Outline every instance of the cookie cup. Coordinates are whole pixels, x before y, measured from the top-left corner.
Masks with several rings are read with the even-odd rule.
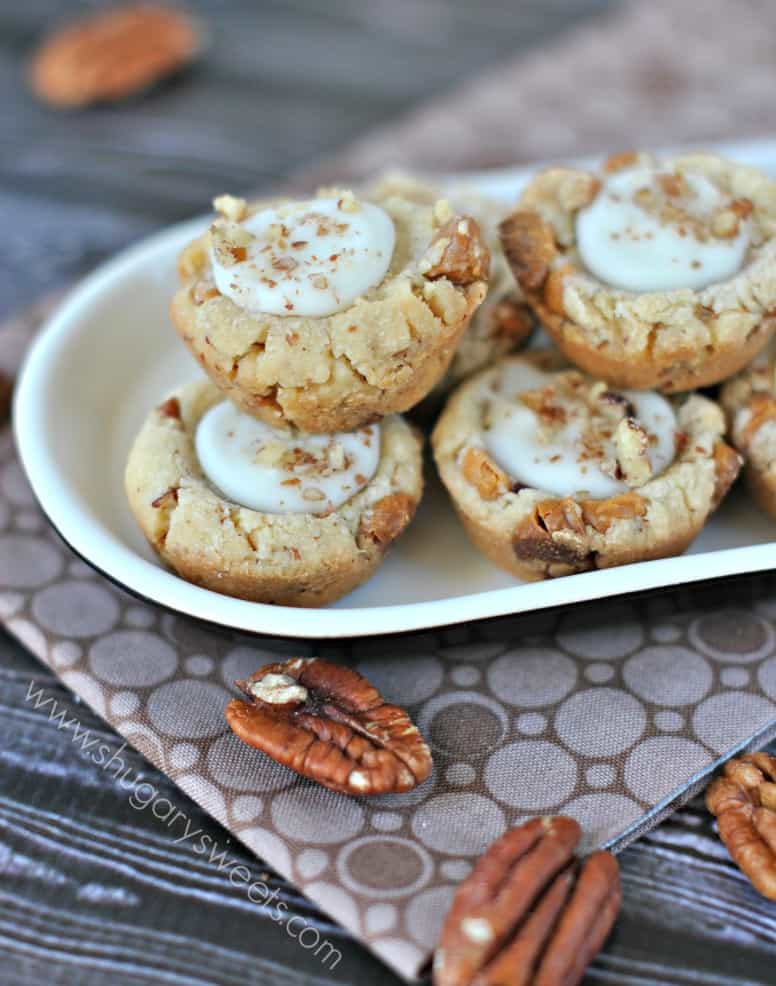
[[[757,504],[776,520],[776,344],[772,344],[755,359],[751,366],[723,386],[720,393],[720,400],[727,416],[731,439],[744,458],[744,478]]]
[[[405,411],[422,399],[442,377],[473,314],[486,295],[489,263],[488,251],[475,220],[453,215],[443,205],[421,204],[395,190],[369,199],[391,216],[397,237],[390,266],[384,280],[342,311],[323,317],[250,313],[219,293],[212,279],[209,231],[185,248],[178,263],[182,286],[172,300],[171,318],[180,336],[219,389],[245,411],[276,426],[293,425],[306,432],[328,433],[353,430],[390,413]],[[240,207],[233,217],[237,220],[284,200],[274,199]],[[330,189],[318,193],[325,198],[342,193]]]
[[[531,308],[567,358],[593,375],[621,387],[677,392],[713,384],[743,368],[776,332],[776,183],[756,170],[710,154],[685,155],[662,163],[666,169],[704,175],[726,194],[750,202],[753,237],[743,268],[733,277],[701,288],[637,293],[606,285],[585,269],[577,250],[575,228],[577,212],[592,202],[604,177],[621,168],[658,163],[647,154],[624,154],[608,159],[600,175],[578,169],[552,168],[537,175],[523,193],[517,210],[501,223],[504,252]]]
[[[559,497],[514,482],[491,457],[482,440],[482,424],[489,383],[505,363],[523,360],[544,370],[560,369],[556,353],[539,352],[509,358],[470,379],[455,392],[438,421],[431,440],[438,470],[471,541],[494,563],[523,580],[537,580],[679,554],[691,543],[728,490],[741,468],[738,454],[722,440],[725,419],[717,404],[693,394],[681,400],[676,411],[680,437],[676,458],[665,471],[640,487],[604,500]]]
[[[370,577],[379,566],[388,547],[410,522],[423,493],[421,441],[414,429],[395,415],[381,422],[381,455],[376,473],[361,491],[330,514],[272,514],[255,511],[225,499],[204,476],[195,451],[195,432],[201,417],[224,396],[210,382],[202,381],[183,386],[150,413],[130,452],[125,475],[125,487],[130,507],[148,542],[166,564],[187,581],[223,594],[247,600],[291,606],[317,607],[338,599]]]

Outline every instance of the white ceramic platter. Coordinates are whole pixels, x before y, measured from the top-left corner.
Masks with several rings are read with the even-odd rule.
[[[64,540],[93,566],[130,591],[170,609],[242,631],[305,638],[351,637],[423,629],[776,567],[776,525],[755,508],[742,488],[734,491],[685,556],[572,576],[542,583],[520,583],[487,562],[469,544],[441,488],[433,478],[415,521],[372,581],[324,611],[277,607],[228,598],[191,585],[162,567],[136,527],[124,497],[121,479],[130,443],[149,409],[170,389],[200,372],[171,329],[166,310],[176,282],[174,268],[179,249],[204,226],[199,219],[171,228],[126,251],[85,279],[44,329],[29,353],[16,390],[15,431],[22,462],[41,506]],[[460,176],[453,181],[512,202],[532,168]],[[751,163],[776,176],[776,140],[721,146],[721,152]]]

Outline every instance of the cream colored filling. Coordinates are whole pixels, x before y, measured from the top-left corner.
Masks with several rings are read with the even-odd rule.
[[[376,472],[380,457],[380,427],[376,424],[352,432],[329,435],[313,435],[277,429],[240,411],[228,400],[212,407],[202,418],[196,430],[195,443],[200,466],[210,483],[228,499],[247,508],[268,513],[299,513],[324,514],[341,506],[367,485]]]
[[[390,265],[395,244],[395,230],[390,216],[379,207],[344,193],[340,199],[324,198],[286,204],[260,211],[239,223],[217,222],[211,229],[211,257],[214,280],[219,291],[242,308],[255,313],[320,317],[339,312],[382,281]]]
[[[663,472],[675,458],[677,420],[670,402],[657,393],[637,391],[611,391],[603,384],[595,384],[576,371],[549,374],[523,363],[509,363],[485,394],[486,408],[482,442],[495,461],[516,483],[562,497],[576,495],[600,500],[626,491]],[[644,450],[634,454],[628,439],[632,434],[644,440]]]
[[[702,287],[731,277],[742,268],[750,242],[751,224],[748,219],[724,214],[730,201],[705,175],[688,173],[678,176],[643,167],[617,172],[608,178],[591,204],[577,213],[576,236],[579,255],[585,267],[602,282],[618,288],[640,292]]]

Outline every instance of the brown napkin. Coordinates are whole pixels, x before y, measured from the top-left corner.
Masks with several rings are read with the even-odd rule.
[[[318,653],[354,663],[392,700],[408,707],[433,747],[436,767],[431,779],[413,794],[360,802],[319,789],[243,746],[227,732],[222,714],[234,681],[280,653],[309,653],[310,646],[247,638],[206,628],[132,599],[78,561],[48,528],[28,489],[7,428],[0,433],[0,616],[6,627],[105,719],[202,806],[406,977],[415,976],[429,955],[450,896],[481,850],[506,827],[536,813],[564,811],[581,819],[588,844],[622,844],[654,824],[707,773],[717,759],[744,744],[761,744],[776,733],[776,580],[771,578],[686,590],[641,601],[605,603],[386,640],[328,645]],[[767,2],[659,1],[631,8],[490,75],[373,137],[316,171],[316,177],[366,174],[390,164],[450,170],[589,151],[761,133],[776,122],[776,59],[772,53],[776,8]],[[11,369],[42,316],[40,308],[4,330],[0,369]]]

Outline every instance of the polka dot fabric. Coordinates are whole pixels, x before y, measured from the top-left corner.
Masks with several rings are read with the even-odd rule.
[[[407,707],[432,748],[435,768],[426,783],[407,795],[356,800],[319,788],[240,743],[227,729],[223,713],[236,679],[288,654],[312,652],[306,644],[241,638],[156,610],[125,595],[72,556],[43,522],[21,472],[7,428],[0,432],[0,617],[7,628],[134,746],[256,853],[277,869],[405,976],[413,976],[424,963],[454,889],[489,843],[509,827],[539,813],[567,813],[581,821],[586,845],[622,844],[658,821],[719,758],[744,743],[765,742],[776,729],[776,577],[679,591],[634,602],[608,602],[391,639],[324,645],[320,655],[358,668],[392,701]]]

